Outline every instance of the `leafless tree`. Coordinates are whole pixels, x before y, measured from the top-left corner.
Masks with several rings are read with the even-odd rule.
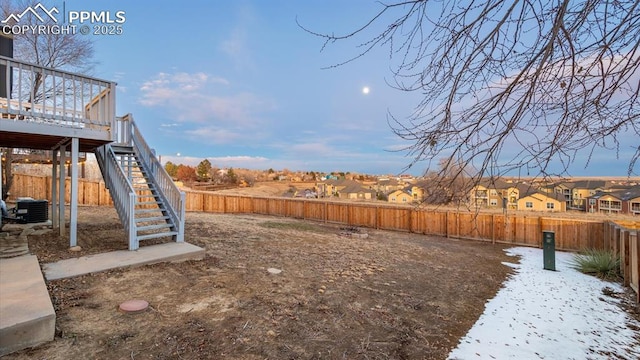
[[[95,64],[93,59],[94,50],[92,37],[66,32],[62,33],[31,31],[25,31],[14,35],[14,58],[34,64],[46,67],[70,71],[83,74],[90,74]],[[24,92],[28,94],[33,94],[33,98],[28,101],[38,103],[50,98],[55,94],[60,94],[71,89],[62,89],[60,84],[45,84],[41,73],[37,73],[30,83],[32,87],[32,92]],[[9,14],[19,13],[30,6],[35,7],[39,2],[34,0],[18,1],[9,1],[3,4],[0,9],[4,19]],[[20,25],[38,25],[51,26],[55,24],[48,18],[43,18],[44,23],[34,17],[32,13],[28,13],[20,19]],[[9,26],[14,25],[9,22]]]
[[[629,159],[628,176],[639,174],[640,140],[628,145],[629,139],[640,139],[640,0],[623,1],[611,0],[490,0],[461,2],[453,0],[415,0],[379,4],[380,10],[362,26],[349,33],[338,35],[312,31],[299,24],[305,30],[324,39],[323,49],[336,42],[355,42],[358,50],[356,55],[330,67],[341,66],[365,56],[378,47],[388,47],[392,73],[391,86],[403,91],[421,93],[421,99],[406,118],[389,113],[388,120],[395,134],[410,142],[405,150],[411,158],[408,168],[424,160],[428,167],[443,158],[447,159],[440,175],[450,174],[461,161],[478,170],[473,178],[517,173],[523,176],[553,176],[568,175],[568,168],[579,156],[587,156],[587,167],[594,153],[605,149],[613,152],[617,158]],[[559,164],[561,171],[553,171]]]
[[[469,194],[474,184],[473,177],[476,171],[468,168],[468,164],[462,161],[454,163],[449,163],[450,159],[444,158],[438,162],[438,169],[427,172],[424,180],[419,183],[425,191],[423,203],[430,205],[441,205],[468,206]]]
[[[37,32],[25,31],[14,35],[14,58],[41,66],[70,71],[78,73],[87,74],[92,70],[95,63],[93,59],[94,53],[93,40],[89,37],[71,33]],[[19,93],[28,94],[29,99],[23,99],[30,103],[42,103],[62,93],[73,91],[72,87],[63,88],[61,83],[48,82],[43,79],[42,73],[36,72],[34,78],[27,82],[32,89]],[[39,2],[34,0],[22,1],[3,1],[0,5],[0,17],[5,20],[9,14],[20,13],[30,6],[35,7]],[[11,167],[11,149],[4,149],[3,153],[10,154],[4,157],[5,181],[3,192],[8,192],[12,182]],[[53,25],[52,20],[46,18],[44,24],[30,13],[20,19],[20,25],[41,25],[48,26]],[[1,25],[11,26],[15,24],[9,23]],[[47,3],[43,1],[39,3]]]

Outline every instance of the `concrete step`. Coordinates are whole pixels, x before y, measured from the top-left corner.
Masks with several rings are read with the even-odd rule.
[[[56,317],[36,255],[24,255],[9,259],[0,259],[0,357],[13,352],[54,340],[55,330],[55,321]]]
[[[205,254],[205,250],[192,244],[171,242],[157,245],[144,246],[135,251],[124,250],[85,256],[77,258],[62,260],[55,263],[43,264],[43,271],[47,280],[52,280],[71,277],[113,269],[152,264],[163,262],[178,262],[188,260],[200,260],[204,258]]]

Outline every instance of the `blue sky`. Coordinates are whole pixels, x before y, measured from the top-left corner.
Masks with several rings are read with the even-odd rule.
[[[401,117],[410,114],[420,95],[395,90],[384,84],[390,78],[388,49],[379,49],[356,61],[337,68],[321,69],[343,61],[358,53],[352,43],[331,45],[321,52],[323,41],[301,30],[295,20],[318,32],[341,33],[361,25],[377,12],[380,5],[373,0],[227,1],[142,1],[102,0],[94,1],[66,0],[66,10],[125,11],[126,17],[122,35],[94,35],[97,63],[94,76],[118,82],[117,109],[119,114],[132,113],[147,142],[166,160],[194,165],[206,157],[218,167],[267,168],[312,171],[347,171],[375,174],[399,174],[411,160],[401,152],[388,151],[410,145],[393,134],[386,121],[387,110]],[[571,175],[626,175],[628,157],[615,160],[616,153],[596,154],[587,170],[584,161],[577,161]],[[427,167],[418,164],[410,172],[419,176]],[[365,95],[361,89],[370,87],[370,93]],[[63,1],[52,1],[58,6]]]

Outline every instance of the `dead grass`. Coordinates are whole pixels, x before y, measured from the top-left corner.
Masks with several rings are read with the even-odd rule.
[[[205,247],[207,255],[203,261],[156,265],[120,270],[49,282],[48,286],[57,314],[57,335],[54,341],[34,349],[10,355],[6,359],[58,359],[81,358],[108,359],[410,359],[443,359],[479,317],[487,300],[495,295],[510,270],[500,262],[514,260],[505,256],[501,245],[440,238],[414,234],[368,230],[368,238],[350,238],[339,236],[340,226],[264,216],[188,213],[186,241]],[[97,247],[103,250],[127,247],[114,209],[81,207],[79,244],[84,248],[80,254],[69,253],[67,240],[48,235],[28,239],[38,257],[47,261],[90,253]],[[132,316],[116,311],[120,302],[140,297],[150,302],[150,311]],[[283,270],[279,275],[269,274],[269,267]]]

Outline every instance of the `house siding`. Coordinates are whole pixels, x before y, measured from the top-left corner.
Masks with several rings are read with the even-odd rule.
[[[566,203],[553,198],[547,196],[541,193],[530,195],[517,200],[517,209],[525,211],[561,212],[566,210]],[[530,203],[531,207],[527,207],[527,203]],[[547,205],[552,204],[554,205]]]

